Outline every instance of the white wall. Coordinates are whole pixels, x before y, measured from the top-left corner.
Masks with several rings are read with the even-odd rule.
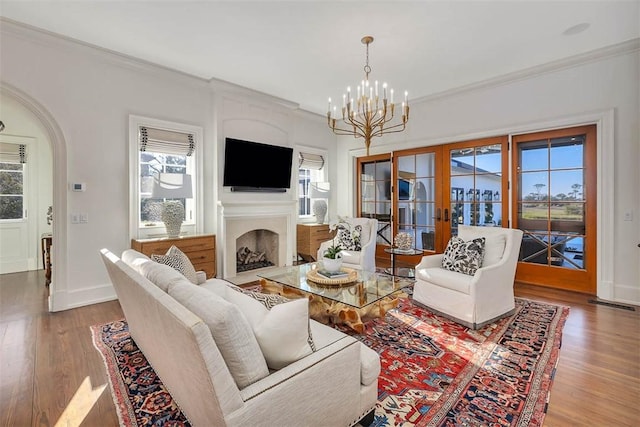
[[[603,172],[604,167],[598,172],[612,175],[600,177],[604,186],[599,197],[613,203],[600,203],[603,211],[598,214],[614,224],[604,224],[598,239],[599,257],[612,259],[610,272],[605,258],[597,294],[604,298],[640,304],[640,250],[637,246],[640,241],[640,123],[640,62],[639,41],[634,41],[608,50],[604,50],[580,62],[568,60],[566,64],[558,64],[557,69],[541,68],[539,73],[532,72],[530,76],[488,84],[447,96],[417,101],[411,104],[411,118],[406,131],[374,140],[371,145],[371,154],[385,153],[393,150],[467,140],[478,137],[510,134],[543,129],[550,124],[581,124],[585,117],[605,116],[612,110],[614,119],[612,125],[613,138],[600,157],[612,157],[612,167]],[[353,158],[364,154],[363,143],[342,136],[338,141],[338,169],[349,168],[353,172]],[[353,212],[353,187],[339,195],[338,208],[341,214]],[[626,212],[633,212],[633,221],[623,221]],[[605,232],[609,226],[613,233]],[[611,255],[606,248],[611,245]]]
[[[327,131],[324,118],[300,111],[295,104],[229,85],[209,82],[3,22],[0,28],[0,75],[2,82],[37,102],[60,131],[53,142],[54,178],[66,180],[54,190],[54,201],[65,218],[63,224],[57,223],[53,292],[53,310],[60,310],[115,298],[98,254],[99,248],[106,247],[117,253],[128,247],[128,115],[133,114],[200,126],[204,128],[205,232],[215,233],[217,229],[217,200],[223,199],[236,201],[246,196],[225,193],[220,185],[223,143],[225,135],[249,139],[259,136],[270,142],[291,146],[302,145],[329,149],[330,180],[333,184],[330,216],[353,214],[354,157],[364,155],[362,141],[342,136],[334,147],[335,137]],[[393,150],[538,129],[545,124],[594,116],[613,110],[612,177],[602,197],[611,201],[611,235],[598,237],[611,246],[611,271],[605,274],[607,296],[611,299],[640,303],[640,265],[637,244],[640,240],[640,174],[639,97],[640,55],[637,40],[630,48],[622,49],[579,63],[572,63],[534,75],[488,85],[441,97],[412,102],[411,118],[407,131],[372,141],[371,154]],[[69,215],[73,212],[89,213],[89,224],[70,224]],[[67,182],[87,182],[87,191],[82,193],[67,192]],[[623,221],[624,212],[633,211],[633,221]],[[294,201],[294,192],[279,196]]]
[[[217,94],[225,85],[212,85],[208,82],[98,49],[3,22],[0,28],[0,75],[4,84],[39,106],[60,130],[59,141],[53,141],[54,160],[61,153],[64,159],[54,166],[54,174],[70,182],[83,182],[87,184],[86,192],[71,192],[66,190],[67,182],[61,184],[62,189],[54,189],[54,202],[63,213],[65,224],[54,229],[58,246],[54,245],[55,260],[51,304],[55,311],[112,299],[115,295],[99,256],[99,250],[105,247],[117,254],[129,247],[128,226],[129,203],[128,188],[128,115],[132,114],[199,126],[204,128],[205,232],[215,233],[217,226],[217,200],[221,190],[218,184],[220,151],[218,145],[224,138],[218,117],[225,117]],[[284,119],[286,129],[313,127],[316,119],[294,114],[295,105],[289,104]],[[273,123],[272,107],[261,111],[252,111],[252,117],[268,125]],[[70,224],[70,213],[88,213],[88,224]],[[229,86],[224,96],[246,98],[250,92]],[[278,103],[256,93],[256,102],[263,105]],[[290,131],[285,143],[293,145],[295,132]],[[7,91],[3,91],[0,106],[5,103]]]

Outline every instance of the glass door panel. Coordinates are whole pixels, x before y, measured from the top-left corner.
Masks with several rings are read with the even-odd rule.
[[[358,216],[378,219],[378,228],[376,240],[376,244],[386,245],[390,245],[392,240],[391,213],[392,206],[391,195],[391,154],[385,154],[360,158],[357,160],[357,169],[359,172]]]
[[[506,137],[498,137],[461,143],[451,144],[446,147],[449,155],[449,169],[446,174],[449,188],[447,206],[444,215],[445,223],[450,220],[446,240],[452,235],[457,235],[459,225],[486,226],[502,226],[503,220],[502,196],[506,188],[502,172],[505,168]]]
[[[439,233],[437,221],[442,212],[441,203],[438,197],[439,192],[436,188],[440,179],[438,175],[440,168],[437,164],[440,149],[425,148],[421,150],[408,150],[393,153],[396,166],[394,185],[394,199],[396,203],[396,232],[406,232],[412,236],[414,248],[426,251],[438,251],[438,246],[436,237]]]
[[[516,181],[514,208],[515,214],[515,226],[524,232],[519,259],[518,280],[595,293],[595,126],[588,126],[514,137],[514,161]]]

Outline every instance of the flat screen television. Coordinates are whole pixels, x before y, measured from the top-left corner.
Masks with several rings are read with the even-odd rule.
[[[226,137],[225,148],[223,186],[230,187],[232,191],[284,192],[290,188],[293,153],[293,148],[284,147]]]
[[[401,200],[408,200],[412,199],[412,184],[410,181],[403,179],[399,179],[398,182],[398,199]]]

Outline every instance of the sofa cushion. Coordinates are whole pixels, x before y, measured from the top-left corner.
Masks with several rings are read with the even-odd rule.
[[[360,372],[362,385],[368,385],[374,382],[378,377],[381,371],[381,367],[380,358],[376,352],[362,343],[358,343],[360,346]],[[311,319],[310,325],[314,338],[315,343],[318,349],[325,347],[341,339],[345,339],[345,334],[336,329]]]
[[[497,235],[491,235],[485,236],[485,250],[483,262],[481,267],[487,267],[496,264],[501,261],[503,256],[506,244],[506,236],[503,234],[499,234]]]
[[[198,278],[195,269],[192,264],[187,255],[183,253],[180,249],[173,245],[169,249],[165,255],[152,254],[151,259],[156,262],[170,266],[183,275],[191,282],[194,284],[199,284]]]
[[[282,368],[295,361],[310,354],[313,350],[309,343],[309,323],[308,302],[307,298],[294,300],[276,305],[270,311],[263,304],[249,296],[228,288],[226,295],[226,300],[236,305],[249,321],[262,352],[269,368],[277,370]]]
[[[485,249],[484,258],[482,263],[482,267],[490,266],[498,263],[502,258],[506,244],[506,234],[501,227],[468,227],[460,231],[459,236],[467,241],[482,237],[485,237]]]
[[[473,276],[467,275],[437,267],[433,267],[429,268],[420,268],[415,271],[416,279],[428,282],[446,289],[451,289],[468,295],[470,292],[470,286],[473,280]]]
[[[376,381],[381,371],[381,364],[379,355],[373,350],[362,343],[359,343],[360,347],[361,380],[361,385],[369,385]]]
[[[142,274],[141,269],[142,265],[148,262],[153,262],[149,257],[133,249],[128,249],[122,252],[121,258],[123,262],[124,262],[140,274]]]
[[[463,239],[457,236],[453,236],[449,241],[443,255],[442,264],[442,268],[452,271],[469,275],[474,275],[477,269],[481,267],[483,262],[485,241],[484,237],[474,239],[465,242]]]
[[[251,291],[240,287],[236,285],[230,283],[226,285],[233,290],[240,292],[258,301],[269,310],[273,308],[274,306],[291,301],[291,300],[282,296],[278,294],[266,294],[258,292]]]
[[[173,268],[167,265],[155,262],[145,255],[131,249],[123,251],[122,260],[126,263],[142,276],[149,280],[166,293],[170,284],[176,282],[182,282],[187,278]]]
[[[256,300],[265,306],[265,307],[270,310],[276,305],[284,303],[291,301],[291,299],[286,298],[278,294],[266,294],[258,292],[251,291],[240,287],[234,284],[229,283],[228,287],[235,291],[240,292]],[[313,335],[309,324],[308,337],[308,341],[309,345],[314,352],[316,351],[316,347],[314,342]]]
[[[361,265],[362,251],[357,251],[343,250],[341,252],[343,263],[358,265]]]
[[[189,283],[185,280],[181,283],[173,283],[169,288],[169,295],[203,320],[207,325],[237,385],[241,389],[269,375],[268,368],[257,341],[248,322],[239,309],[235,306],[209,290]]]

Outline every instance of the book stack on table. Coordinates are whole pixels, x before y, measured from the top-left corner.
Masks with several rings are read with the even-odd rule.
[[[319,269],[318,271],[317,269],[317,274],[323,277],[330,279],[336,279],[341,278],[348,277],[349,273],[341,270],[336,272],[331,272],[324,269]]]

